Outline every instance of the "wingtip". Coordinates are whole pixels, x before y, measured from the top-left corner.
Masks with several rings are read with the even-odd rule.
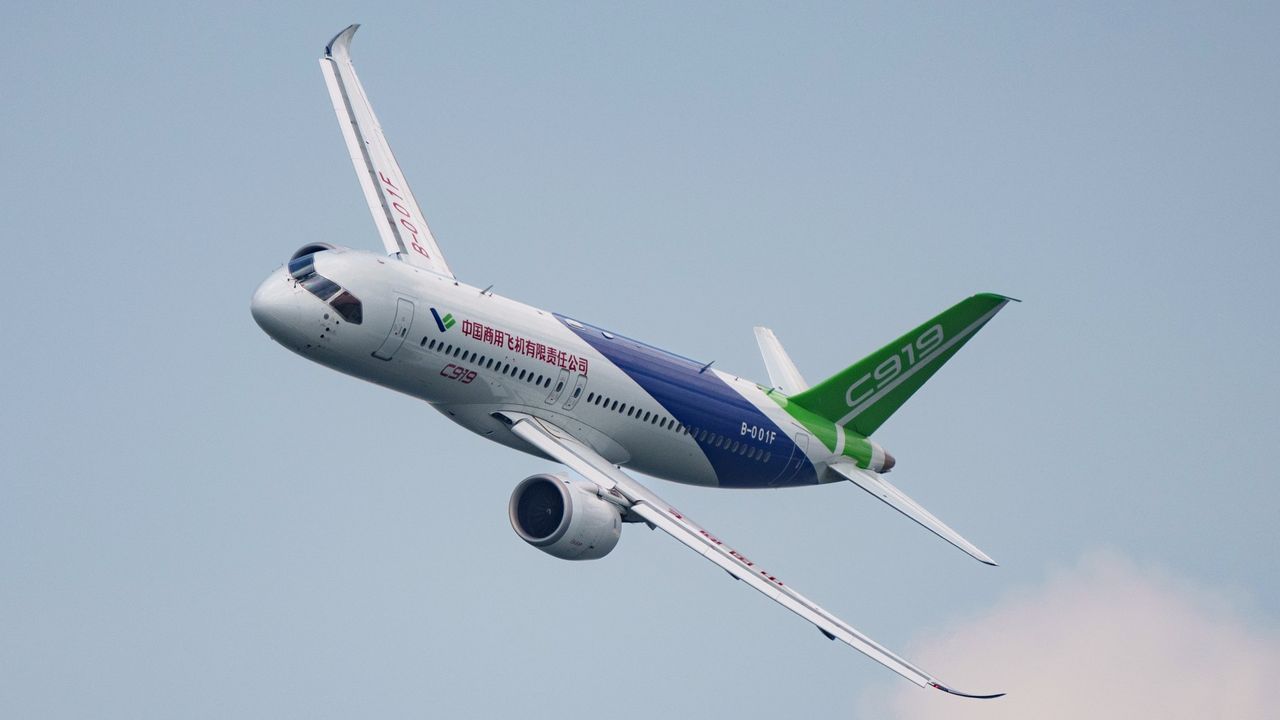
[[[969,554],[983,564],[993,567],[999,567],[999,564],[993,559],[985,553],[978,549],[974,545],[973,550],[976,551]]]
[[[325,48],[325,57],[332,58],[334,46],[344,47],[350,44],[351,39],[354,34],[359,28],[361,24],[355,23],[345,28],[331,39]],[[337,45],[342,42],[342,46]]]
[[[932,681],[928,683],[929,686],[950,694],[962,697],[977,699],[993,699],[1005,696],[1007,693],[985,694],[972,694],[961,692]]]

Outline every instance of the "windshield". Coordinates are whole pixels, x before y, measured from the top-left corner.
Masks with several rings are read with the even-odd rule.
[[[288,265],[290,274],[299,284],[318,298],[329,303],[344,319],[353,324],[360,324],[362,320],[362,304],[360,300],[333,281],[316,273],[314,261],[315,254],[311,253],[292,259]]]

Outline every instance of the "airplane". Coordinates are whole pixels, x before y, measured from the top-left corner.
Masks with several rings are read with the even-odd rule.
[[[841,641],[916,684],[975,699],[1000,697],[959,692],[869,638],[701,526],[634,479],[629,470],[678,483],[720,488],[783,488],[849,481],[985,564],[996,562],[883,478],[896,459],[869,436],[1012,298],[987,292],[964,299],[851,367],[813,386],[807,383],[770,329],[754,328],[770,380],[765,386],[587,322],[527,305],[459,280],[449,266],[395,158],[352,64],[349,47],[358,25],[350,25],[330,41],[319,61],[350,157],[384,246],[382,254],[314,241],[303,246],[257,288],[251,299],[251,315],[270,337],[305,359],[425,401],[460,426],[495,442],[562,465],[577,475],[539,472],[516,484],[507,509],[513,530],[523,541],[559,559],[586,560],[604,558],[618,543],[623,523],[642,523],[663,532],[813,625],[828,639]]]

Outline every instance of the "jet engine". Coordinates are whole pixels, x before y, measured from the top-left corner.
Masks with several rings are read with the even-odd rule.
[[[539,474],[528,477],[515,487],[509,503],[509,519],[516,534],[527,543],[553,556],[568,560],[589,560],[604,557],[617,545],[621,531],[621,512],[618,506],[599,497],[595,486],[588,483],[572,481],[561,475]]]

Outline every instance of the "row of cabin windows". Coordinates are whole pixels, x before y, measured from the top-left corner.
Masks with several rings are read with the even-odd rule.
[[[589,393],[587,402],[661,427],[692,436],[697,442],[702,443],[766,463],[770,462],[772,456],[770,451],[702,429],[686,427],[673,419],[623,403],[594,393]]]
[[[420,346],[477,366],[483,369],[491,369],[508,376],[545,388],[551,386],[551,378],[518,367],[498,360],[494,358],[481,355],[474,351],[465,351],[462,347],[435,340],[424,336],[420,342]]]
[[[587,402],[628,416],[643,422],[647,422],[663,429],[669,429],[679,433],[689,434],[689,429],[671,418],[614,400],[595,393],[589,393]]]
[[[766,463],[771,461],[771,452],[756,446],[745,443],[702,429],[694,429],[692,433],[697,441],[718,448]]]

